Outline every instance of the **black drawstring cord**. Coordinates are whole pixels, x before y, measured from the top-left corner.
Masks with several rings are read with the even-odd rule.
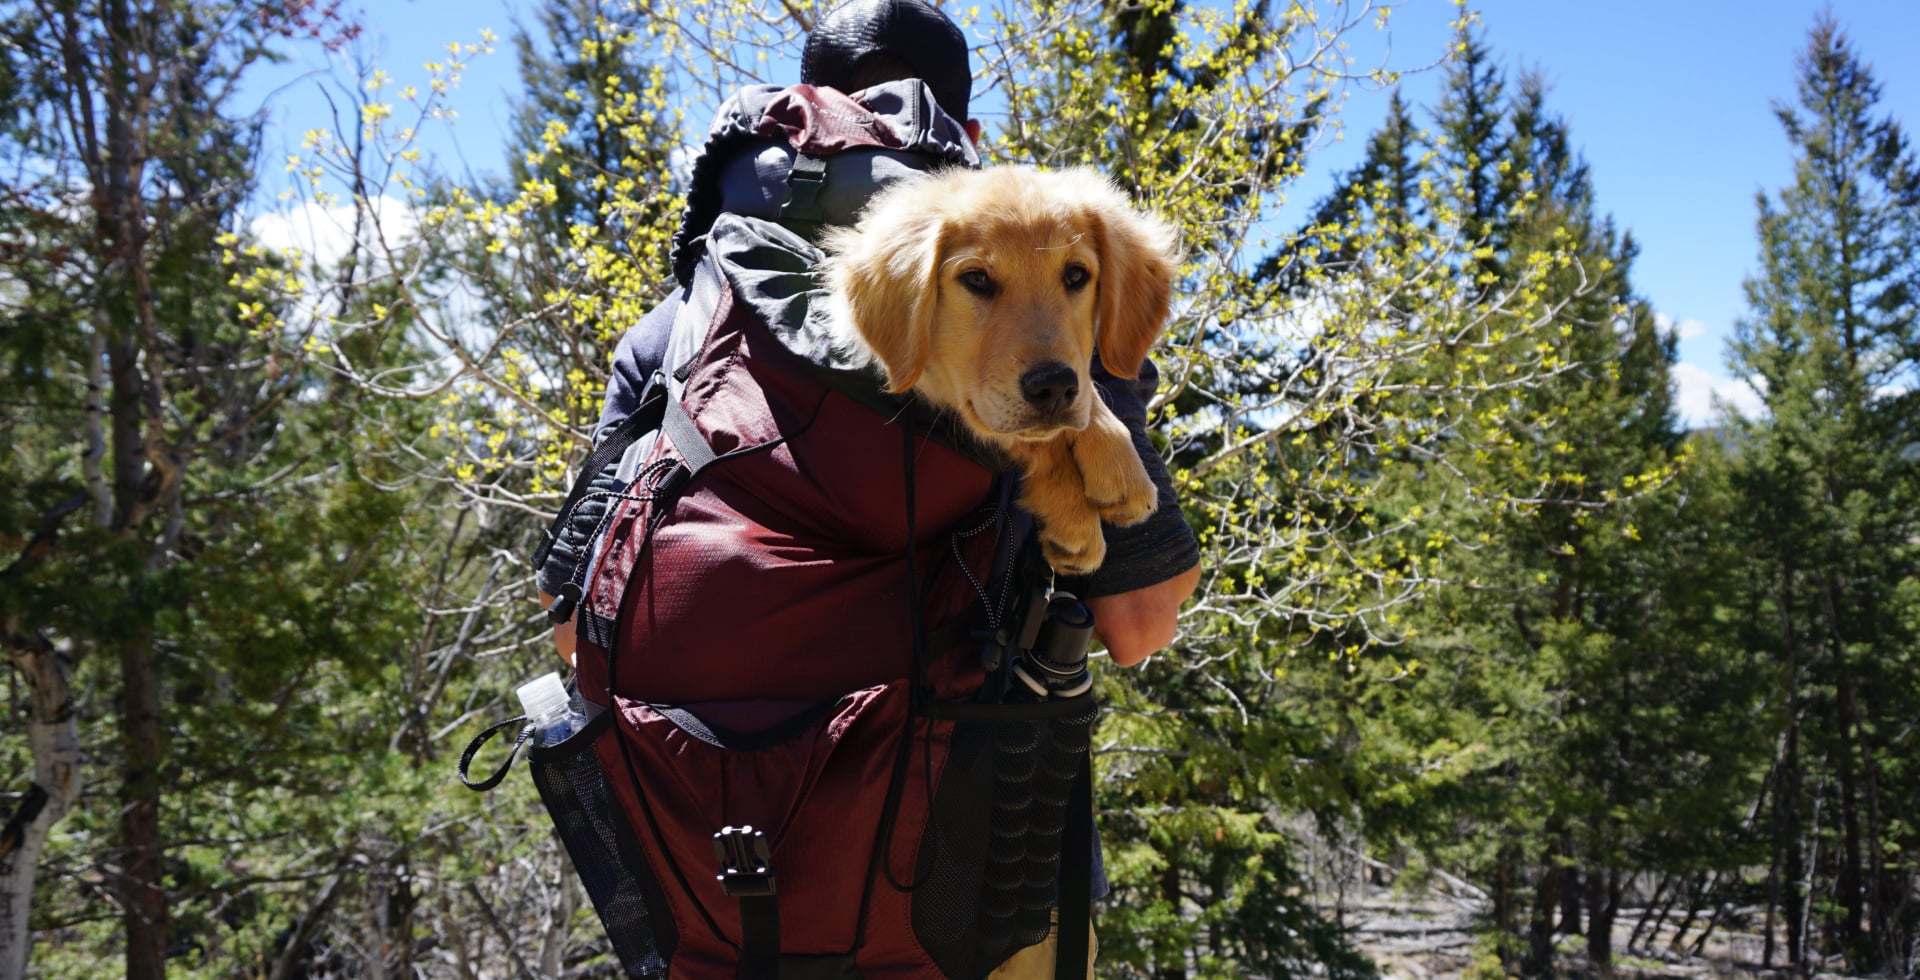
[[[875,880],[874,865],[878,865],[889,886],[902,893],[912,893],[922,882],[901,883],[893,873],[891,858],[895,825],[921,717],[919,706],[925,681],[924,645],[925,641],[917,565],[916,476],[914,434],[912,426],[902,424],[903,479],[906,497],[905,508],[907,591],[911,636],[909,682],[910,686],[904,730],[881,815],[881,829],[871,855],[856,926],[857,948],[863,948]],[[929,797],[929,833],[931,829],[931,801]]]

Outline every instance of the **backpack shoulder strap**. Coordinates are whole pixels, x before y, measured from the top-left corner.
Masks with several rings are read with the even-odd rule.
[[[646,434],[661,427],[667,405],[671,402],[663,374],[657,370],[643,389],[638,408],[626,418],[596,447],[582,466],[566,500],[544,533],[542,541],[533,556],[536,567],[543,564],[578,506],[584,501],[596,476],[620,459],[633,444]],[[580,587],[570,581],[548,612],[553,623],[563,623],[570,617],[580,597]]]

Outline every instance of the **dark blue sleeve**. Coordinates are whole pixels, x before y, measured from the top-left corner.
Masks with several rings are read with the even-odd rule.
[[[677,291],[645,315],[623,337],[615,353],[602,412],[594,437],[594,444],[636,410],[647,381],[661,365],[676,315],[681,306],[681,293]],[[572,579],[579,564],[588,559],[592,535],[614,500],[597,494],[621,491],[617,459],[601,472],[591,475],[590,494],[567,518],[537,575],[540,590],[558,595],[561,587]]]
[[[1116,378],[1095,360],[1091,377],[1104,400],[1127,428],[1136,449],[1158,492],[1158,509],[1144,521],[1129,527],[1103,526],[1108,552],[1104,563],[1092,575],[1062,579],[1062,588],[1084,598],[1114,595],[1161,583],[1195,566],[1199,560],[1198,541],[1186,523],[1170,473],[1147,432],[1147,403],[1158,387],[1158,368],[1149,360],[1143,362],[1137,379]]]
[[[662,364],[674,321],[682,305],[683,291],[677,290],[651,310],[624,335],[615,353],[601,417],[596,430],[595,442],[599,442],[599,434],[609,430],[636,410],[646,382]]]

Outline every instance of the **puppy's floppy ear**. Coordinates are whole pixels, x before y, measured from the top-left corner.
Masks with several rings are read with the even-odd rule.
[[[924,370],[929,356],[945,224],[926,207],[896,193],[877,198],[856,227],[833,230],[823,243],[829,253],[828,286],[844,303],[853,326],[885,368],[888,392],[901,393],[912,387]]]
[[[1093,194],[1088,205],[1099,231],[1100,269],[1098,284],[1098,352],[1105,370],[1118,377],[1134,377],[1162,331],[1170,313],[1173,279],[1180,260],[1174,230],[1158,217],[1136,210],[1123,195],[1101,179],[1102,193]]]

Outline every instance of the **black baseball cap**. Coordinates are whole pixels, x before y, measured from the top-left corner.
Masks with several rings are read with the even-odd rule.
[[[809,35],[802,55],[801,82],[849,91],[862,87],[855,83],[862,60],[881,55],[903,64],[928,85],[940,107],[957,120],[966,121],[971,83],[968,46],[959,28],[939,10],[923,0],[848,0],[822,16]]]

